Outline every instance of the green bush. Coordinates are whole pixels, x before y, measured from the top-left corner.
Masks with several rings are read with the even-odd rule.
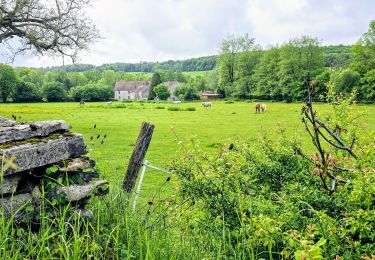
[[[169,87],[164,84],[163,83],[158,85],[153,88],[153,91],[158,98],[162,100],[167,100],[170,96],[171,94],[168,88]]]
[[[59,82],[47,82],[43,87],[43,96],[47,101],[51,102],[55,102],[67,100],[68,98],[67,92],[63,84]]]
[[[156,106],[155,109],[165,109],[165,107],[163,106]]]
[[[177,156],[172,168],[179,177],[180,181],[177,189],[182,201],[190,201],[189,206],[184,208],[183,214],[188,221],[184,222],[186,235],[192,238],[194,246],[212,247],[213,240],[222,238],[221,253],[229,258],[239,254],[244,258],[250,259],[254,256],[267,259],[293,256],[299,260],[304,257],[314,259],[332,259],[338,256],[348,259],[358,259],[371,256],[375,249],[375,208],[375,178],[373,174],[360,172],[351,173],[351,184],[342,186],[334,195],[321,191],[320,177],[311,175],[312,168],[310,162],[295,154],[293,150],[294,145],[281,137],[279,140],[252,140],[237,142],[229,150],[227,145],[219,148],[216,154],[208,154],[194,138],[189,142],[182,142],[183,152]]]
[[[29,82],[25,82],[21,80],[22,81],[18,81],[14,89],[12,96],[14,102],[36,102],[41,101],[41,97],[36,87],[33,83]]]
[[[82,100],[89,101],[103,101],[108,100],[112,98],[114,94],[113,89],[111,86],[106,86],[98,84],[91,83],[84,86],[79,86],[71,89],[71,95],[74,100],[78,101]]]
[[[187,111],[196,111],[196,108],[194,107],[188,107],[183,110]]]
[[[178,107],[168,107],[168,109],[166,110],[171,111],[182,111],[182,108]]]

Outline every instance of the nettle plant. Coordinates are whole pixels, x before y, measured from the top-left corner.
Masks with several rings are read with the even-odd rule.
[[[313,106],[314,97],[316,85],[307,76],[305,83],[308,92],[305,104],[301,109],[302,120],[306,131],[310,136],[316,151],[311,157],[306,156],[298,146],[294,148],[295,152],[300,155],[313,164],[312,176],[318,176],[321,180],[323,189],[331,194],[335,192],[339,183],[347,184],[351,181],[343,177],[346,173],[356,171],[343,165],[348,165],[358,158],[354,149],[357,139],[357,125],[356,120],[359,116],[354,116],[352,109],[353,104],[355,104],[355,92],[352,92],[349,96],[339,95],[335,92],[333,86],[328,84],[329,91],[327,97],[329,103],[333,109],[333,113],[330,113],[323,121]]]

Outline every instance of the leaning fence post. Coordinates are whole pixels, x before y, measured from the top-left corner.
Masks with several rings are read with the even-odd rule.
[[[148,148],[151,141],[152,136],[154,128],[154,125],[146,122],[142,122],[141,129],[137,140],[132,154],[130,159],[123,183],[123,188],[127,193],[131,193],[135,185],[138,175]]]

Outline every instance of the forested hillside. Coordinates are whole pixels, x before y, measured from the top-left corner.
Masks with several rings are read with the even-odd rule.
[[[211,70],[215,67],[216,63],[217,56],[208,56],[204,57],[194,58],[183,60],[171,60],[163,62],[151,62],[129,63],[114,63],[104,64],[99,66],[95,66],[90,64],[77,64],[51,67],[41,68],[42,71],[45,72],[56,70],[61,70],[67,72],[83,72],[95,68],[102,71],[105,70],[112,70],[116,72],[120,71],[127,72],[154,72],[160,70],[185,71],[206,71]]]
[[[89,64],[77,64],[69,65],[40,68],[44,72],[56,70],[61,70],[67,72],[83,72],[95,68],[102,71],[107,70],[130,72],[153,72],[161,70],[184,71],[208,71],[215,68],[218,55],[214,55],[212,56],[201,57],[182,60],[171,60],[163,62],[151,62],[129,63],[112,63],[96,66]],[[335,45],[331,46],[322,46],[322,49],[324,57],[325,66],[340,66],[348,63],[351,56],[351,46],[341,45]]]

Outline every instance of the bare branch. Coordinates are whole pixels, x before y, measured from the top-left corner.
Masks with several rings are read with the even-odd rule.
[[[28,49],[34,50],[40,54],[51,53],[58,53],[75,59],[78,52],[82,50],[88,49],[90,43],[100,37],[97,30],[91,21],[86,16],[84,10],[90,4],[90,0],[54,0],[54,5],[47,1],[39,0],[0,0],[0,43],[5,43],[14,37],[19,37],[20,46],[15,51],[16,54]]]

